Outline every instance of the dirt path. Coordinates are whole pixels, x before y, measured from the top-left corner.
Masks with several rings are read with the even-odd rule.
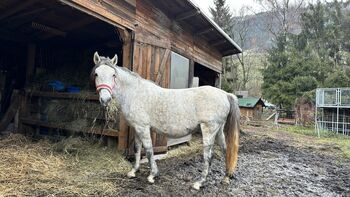
[[[311,146],[299,146],[292,145],[292,136],[269,134],[263,132],[264,129],[246,129],[245,134],[241,136],[241,143],[238,168],[230,185],[226,186],[221,183],[224,173],[224,163],[217,154],[212,163],[212,169],[208,181],[202,190],[198,192],[191,189],[191,184],[200,174],[202,159],[200,154],[190,155],[179,158],[174,158],[158,161],[159,168],[161,174],[154,185],[148,184],[146,179],[148,171],[147,165],[144,164],[138,178],[132,180],[125,178],[125,175],[119,174],[110,175],[118,178],[115,182],[116,187],[120,187],[120,193],[115,195],[122,196],[328,196],[350,196],[350,161],[348,160],[322,153],[319,149]]]

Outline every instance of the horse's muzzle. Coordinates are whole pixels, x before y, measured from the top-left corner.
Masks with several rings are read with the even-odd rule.
[[[99,92],[99,100],[102,106],[106,107],[110,101],[111,101],[112,97],[108,90],[104,89],[101,89]]]

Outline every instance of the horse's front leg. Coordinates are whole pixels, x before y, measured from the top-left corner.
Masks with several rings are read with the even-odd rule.
[[[126,175],[130,178],[132,178],[136,177],[136,174],[135,173],[139,170],[140,164],[141,153],[142,143],[139,138],[137,134],[135,136],[135,146],[136,150],[135,155],[135,161],[134,168]]]
[[[148,159],[151,170],[150,174],[147,179],[150,183],[154,183],[154,179],[158,174],[158,168],[154,158],[151,136],[149,127],[138,127],[140,128],[135,128],[136,130],[136,132],[144,147],[146,152],[146,155]]]

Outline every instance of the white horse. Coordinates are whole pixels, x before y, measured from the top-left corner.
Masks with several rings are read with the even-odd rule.
[[[234,95],[210,86],[204,86],[196,88],[180,89],[165,89],[156,85],[152,82],[142,78],[137,74],[128,70],[128,69],[116,66],[118,59],[116,54],[112,59],[100,56],[96,52],[93,59],[95,64],[91,74],[94,78],[99,97],[100,103],[106,107],[111,99],[116,99],[120,106],[121,111],[130,126],[134,128],[136,132],[135,142],[136,150],[135,156],[136,160],[135,164],[132,170],[128,173],[128,177],[134,177],[140,166],[141,146],[145,148],[146,153],[151,169],[150,175],[147,178],[150,183],[154,183],[154,179],[158,174],[158,169],[153,156],[153,150],[150,132],[151,127],[158,133],[174,138],[182,137],[188,135],[196,128],[200,126],[203,138],[204,158],[204,168],[200,179],[193,184],[193,188],[199,190],[202,185],[206,180],[211,163],[214,141],[217,140],[223,151],[226,156],[226,173],[225,180],[229,182],[229,177],[232,177],[234,171],[237,164],[239,139],[239,119],[240,117],[237,97]]]

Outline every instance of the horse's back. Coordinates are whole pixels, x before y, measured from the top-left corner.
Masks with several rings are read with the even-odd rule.
[[[207,121],[226,120],[227,114],[229,113],[230,105],[229,100],[228,102],[227,96],[228,94],[224,91],[220,89],[210,86],[204,86],[194,89],[195,99],[195,103],[197,111],[197,115],[200,120],[203,121]]]

